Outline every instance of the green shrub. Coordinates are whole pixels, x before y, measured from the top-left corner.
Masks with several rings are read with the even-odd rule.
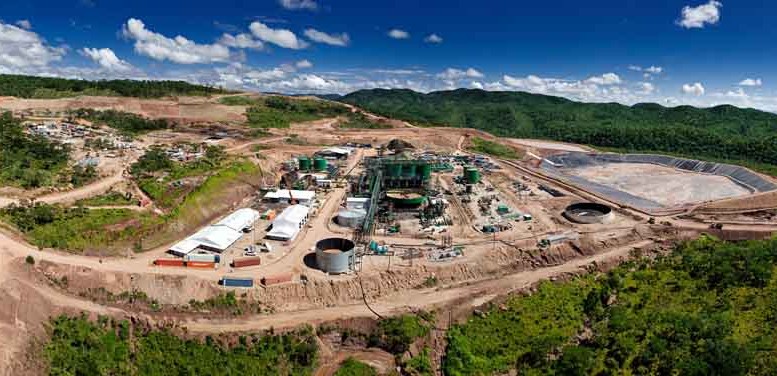
[[[377,376],[376,370],[372,367],[368,365],[353,358],[349,357],[340,365],[339,369],[335,372],[334,376]]]

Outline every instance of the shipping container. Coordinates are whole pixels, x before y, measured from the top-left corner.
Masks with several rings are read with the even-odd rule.
[[[158,259],[154,261],[154,265],[161,266],[182,267],[186,266],[185,265],[184,261],[181,259]]]
[[[258,257],[245,257],[247,258],[234,259],[232,263],[232,266],[236,268],[252,266],[260,265],[262,260]]]
[[[254,282],[253,279],[247,278],[230,278],[224,277],[220,280],[219,284],[226,287],[253,287]]]
[[[266,276],[261,279],[261,283],[266,286],[283,283],[291,282],[293,278],[293,274],[278,274],[280,275]]]
[[[189,268],[214,269],[217,265],[213,262],[206,262],[192,261],[188,261],[190,262],[186,262],[186,267]]]
[[[184,261],[191,262],[209,262],[220,263],[220,256],[213,254],[189,254],[184,257]]]

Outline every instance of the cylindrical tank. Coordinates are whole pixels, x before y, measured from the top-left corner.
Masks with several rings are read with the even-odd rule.
[[[311,161],[308,157],[304,156],[298,158],[299,165],[299,169],[302,171],[309,171],[311,168]]]
[[[315,170],[318,171],[322,171],[326,170],[327,166],[327,160],[323,158],[319,157],[318,157],[314,159],[313,165]]]
[[[342,210],[339,212],[336,220],[338,225],[351,228],[357,228],[361,226],[366,216],[366,211],[357,209],[353,209],[351,210]]]
[[[404,164],[402,168],[404,177],[405,176],[407,176],[411,177],[416,175],[416,165],[412,163],[407,163],[409,164]]]
[[[401,176],[402,170],[402,165],[397,163],[390,163],[392,164],[388,164],[388,175],[391,177],[397,177]]]
[[[477,184],[480,180],[480,173],[478,169],[474,167],[470,166],[466,166],[464,170],[464,176],[466,181],[470,184]]]
[[[342,238],[328,238],[316,242],[316,262],[319,269],[327,273],[334,274],[346,273],[352,270],[355,260],[354,242],[348,239]]]
[[[422,178],[424,180],[429,180],[431,177],[432,165],[427,163],[420,166],[419,170],[419,174]]]

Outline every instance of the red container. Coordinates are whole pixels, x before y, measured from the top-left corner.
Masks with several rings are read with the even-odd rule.
[[[258,257],[250,257],[246,258],[234,259],[232,263],[232,266],[236,268],[244,267],[261,265],[261,259]]]
[[[212,269],[214,269],[216,264],[213,262],[208,262],[188,261],[190,262],[186,262],[186,267],[189,268]]]
[[[154,261],[155,265],[159,266],[180,267],[184,267],[185,265],[184,261],[180,259],[158,259]]]
[[[282,283],[291,282],[293,278],[293,274],[278,274],[280,275],[266,276],[261,279],[261,283],[266,286],[268,286]]]

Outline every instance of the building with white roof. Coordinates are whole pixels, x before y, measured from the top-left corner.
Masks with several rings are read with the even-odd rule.
[[[335,158],[340,159],[344,159],[349,157],[353,151],[353,148],[339,147],[330,147],[332,148],[327,148],[320,151],[315,154],[325,157]]]
[[[347,197],[346,200],[346,208],[350,210],[357,209],[364,210],[368,209],[370,198]]]
[[[267,233],[266,237],[269,239],[285,241],[293,241],[299,233],[301,229],[307,221],[310,209],[306,206],[302,205],[293,205],[288,207],[273,221],[271,230]]]
[[[170,248],[169,252],[177,256],[182,257],[198,249],[202,249],[221,253],[228,248],[243,236],[243,230],[252,226],[259,217],[259,213],[255,210],[249,208],[245,208],[232,213],[220,221],[213,225],[202,228],[196,233],[177,243]]]
[[[264,199],[268,201],[279,202],[281,201],[288,202],[293,198],[298,204],[307,206],[311,206],[315,197],[316,193],[315,191],[289,190],[278,190],[273,192],[273,191],[265,193]]]

